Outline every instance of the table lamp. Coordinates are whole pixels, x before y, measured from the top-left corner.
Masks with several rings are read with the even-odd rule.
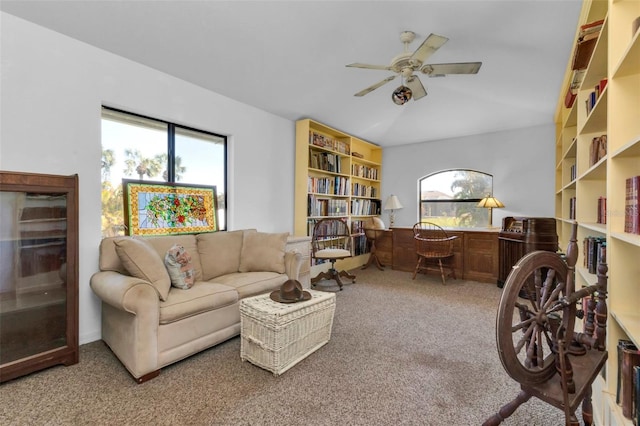
[[[487,196],[480,201],[477,205],[477,207],[486,208],[489,210],[489,218],[488,225],[489,223],[489,228],[493,227],[492,222],[492,212],[493,208],[505,208],[504,204],[494,197],[492,196]]]
[[[394,210],[400,209],[403,208],[397,196],[392,194],[387,199],[384,206],[384,210],[386,211],[390,211],[389,215],[390,223],[390,228],[394,226]]]

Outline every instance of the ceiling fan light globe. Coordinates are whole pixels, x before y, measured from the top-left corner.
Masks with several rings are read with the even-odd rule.
[[[412,98],[412,91],[408,87],[404,86],[399,86],[392,94],[392,99],[395,104],[399,105],[403,105],[407,102]]]

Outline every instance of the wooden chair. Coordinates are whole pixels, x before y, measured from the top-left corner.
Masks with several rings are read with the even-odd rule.
[[[413,228],[416,247],[416,253],[418,257],[416,267],[414,271],[413,280],[419,271],[426,271],[432,268],[430,264],[437,262],[442,279],[444,285],[446,281],[444,266],[449,267],[451,276],[456,279],[455,269],[453,264],[454,254],[453,248],[454,244],[454,240],[458,238],[457,236],[448,236],[444,229],[434,223],[426,222],[420,222],[415,224]]]
[[[342,291],[343,285],[340,277],[346,277],[356,283],[356,276],[351,274],[344,270],[338,272],[335,268],[335,261],[352,257],[351,242],[351,237],[348,226],[345,220],[340,218],[325,218],[316,223],[313,230],[312,241],[312,258],[318,260],[330,260],[331,266],[327,272],[322,272],[310,281],[313,286],[322,279],[335,280]]]

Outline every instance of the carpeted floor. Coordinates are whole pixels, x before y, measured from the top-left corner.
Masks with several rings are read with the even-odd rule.
[[[58,366],[0,385],[0,424],[7,425],[393,425],[479,425],[519,392],[519,385],[508,377],[500,363],[495,344],[495,314],[501,292],[495,285],[450,279],[445,287],[436,275],[419,276],[412,282],[410,272],[356,270],[358,284],[347,284],[342,292],[337,292],[337,304],[332,336],[329,343],[279,377],[240,359],[240,338],[235,338],[164,369],[158,377],[138,386],[108,348],[100,341],[81,346],[80,363],[71,367]],[[564,424],[563,412],[532,398],[517,410],[503,425],[551,426]],[[334,292],[336,287],[322,285],[318,288]]]

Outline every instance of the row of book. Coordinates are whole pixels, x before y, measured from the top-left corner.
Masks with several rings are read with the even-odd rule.
[[[607,222],[607,198],[602,196],[601,195],[598,199],[597,204],[597,223],[602,224],[606,224]]]
[[[319,198],[313,195],[308,195],[308,203],[307,216],[346,216],[348,208],[346,200],[340,199],[335,199]]]
[[[356,199],[351,201],[351,215],[359,216],[370,215],[379,215],[381,212],[381,204],[380,200]]]
[[[619,339],[617,347],[617,365],[618,369],[617,380],[616,403],[621,406],[623,416],[634,421],[634,425],[640,425],[640,351],[632,341],[624,339]]]
[[[347,196],[349,186],[347,177],[335,176],[337,177],[326,178],[308,177],[308,192],[312,193]]]
[[[341,159],[340,155],[324,152],[319,152],[310,150],[309,163],[309,167],[316,169],[322,170],[335,173],[342,173]]]
[[[583,261],[583,267],[587,269],[589,273],[596,274],[597,270],[597,266],[601,263],[606,263],[606,239],[602,237],[587,236],[583,241],[583,251],[584,256]]]
[[[359,164],[352,164],[351,169],[351,174],[354,176],[360,177],[373,180],[379,180],[379,172],[377,168],[375,168]]]
[[[576,164],[573,164],[570,168],[570,182],[576,180],[577,176],[577,168]]]
[[[357,183],[352,183],[352,195],[355,196],[374,198],[378,197],[378,192],[377,188],[369,185],[365,185]]]
[[[598,137],[593,137],[590,147],[589,165],[591,166],[595,164],[607,155],[607,135],[605,134]]]
[[[567,90],[564,103],[566,108],[571,108],[575,101],[577,92],[581,86],[587,66],[588,66],[604,22],[604,20],[597,20],[581,26],[576,45],[572,64],[573,76],[570,84]],[[601,90],[605,89],[602,86]]]
[[[635,176],[626,179],[625,192],[625,207],[624,228],[624,232],[635,234],[640,234],[640,176]]]
[[[332,150],[341,153],[346,154],[350,154],[350,145],[345,141],[343,141],[312,131],[311,130],[309,138],[309,144]]]
[[[585,105],[587,114],[588,116],[593,109],[604,90],[605,86],[606,88],[607,78],[600,80],[600,82],[595,86],[593,91],[589,93],[589,94],[585,100]]]

